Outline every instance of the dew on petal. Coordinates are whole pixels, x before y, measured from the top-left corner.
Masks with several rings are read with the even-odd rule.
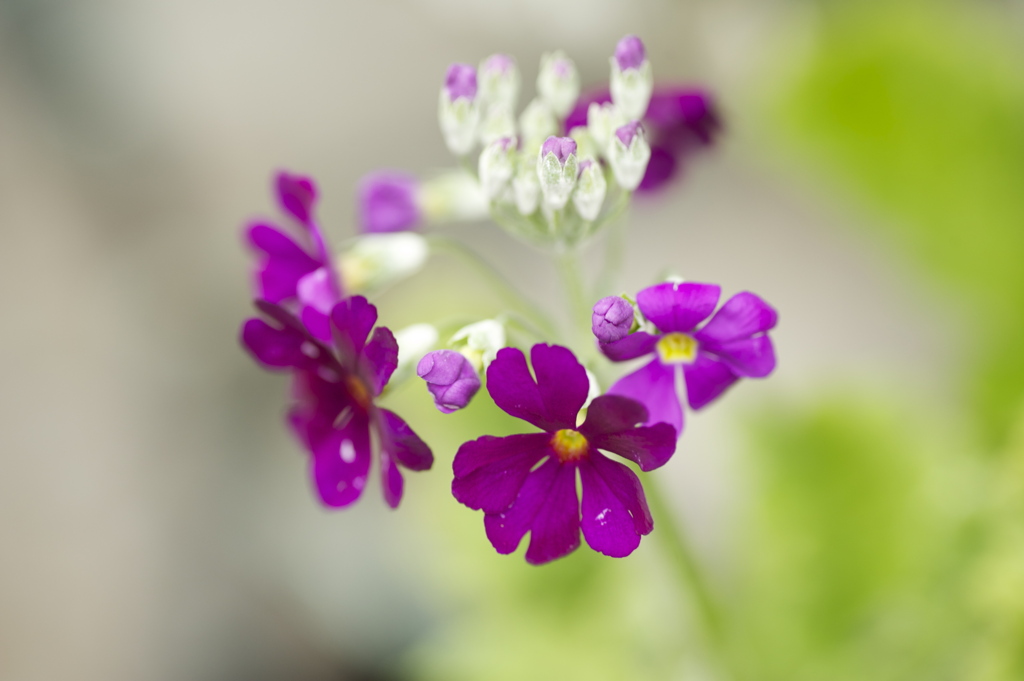
[[[351,440],[346,439],[341,442],[340,449],[340,456],[345,463],[352,463],[355,459],[355,449]]]
[[[300,347],[302,353],[309,358],[314,359],[318,357],[320,353],[319,348],[313,343],[307,340],[302,343]]]

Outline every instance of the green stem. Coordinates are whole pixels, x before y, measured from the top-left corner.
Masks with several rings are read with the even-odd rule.
[[[562,282],[566,297],[568,317],[571,323],[570,331],[575,341],[572,345],[578,348],[588,348],[593,346],[588,337],[590,335],[589,314],[593,301],[588,300],[579,259],[578,252],[574,249],[566,249],[556,254],[557,262],[557,269]]]
[[[555,331],[554,325],[538,306],[522,294],[507,278],[502,275],[478,254],[463,244],[450,238],[435,234],[426,236],[432,251],[446,253],[457,258],[477,271],[512,310],[529,320],[548,335],[554,335]]]
[[[728,654],[724,620],[718,603],[712,593],[689,543],[684,528],[663,493],[663,479],[649,474],[645,480],[645,494],[658,526],[657,536],[689,594],[699,629],[703,638],[703,642],[722,672],[734,679],[739,678]]]

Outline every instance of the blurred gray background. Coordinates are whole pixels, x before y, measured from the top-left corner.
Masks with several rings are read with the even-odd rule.
[[[478,60],[497,50],[517,55],[529,91],[541,52],[562,47],[575,59],[587,84],[604,82],[613,45],[626,32],[644,37],[658,80],[702,84],[719,95],[727,126],[722,145],[691,164],[682,183],[668,194],[636,203],[626,281],[635,290],[669,265],[691,279],[719,281],[726,293],[753,289],[780,308],[779,372],[771,382],[745,385],[719,409],[691,419],[683,452],[668,474],[680,490],[679,508],[704,551],[714,556],[717,524],[729,513],[732,424],[748,403],[799,394],[833,375],[856,380],[865,367],[926,392],[948,388],[942,366],[964,345],[957,318],[903,276],[886,254],[844,228],[845,221],[874,219],[842,210],[836,197],[803,190],[791,162],[745,106],[766,84],[755,77],[781,25],[795,54],[816,20],[810,5],[778,1],[397,0],[371,3],[246,0],[2,0],[0,9],[0,539],[0,678],[13,680],[387,679],[397,655],[443,616],[417,563],[430,546],[416,523],[388,511],[375,493],[343,513],[325,513],[310,494],[302,453],[281,426],[285,381],[258,371],[236,344],[237,325],[249,312],[246,256],[238,236],[244,219],[272,212],[268,180],[278,167],[313,174],[321,186],[323,223],[335,242],[353,234],[354,188],[359,176],[381,166],[426,173],[450,164],[435,121],[437,91],[448,62]],[[447,227],[541,298],[557,296],[547,265],[489,224]],[[432,265],[420,280],[393,289],[378,302],[406,322],[417,321],[399,298],[453,274]],[[412,516],[426,508],[419,476],[409,475],[403,511]],[[444,491],[450,471],[438,466],[432,490]],[[479,531],[477,549],[491,552]]]

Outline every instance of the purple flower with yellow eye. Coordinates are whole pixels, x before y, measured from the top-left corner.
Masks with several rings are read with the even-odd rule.
[[[279,305],[299,315],[312,334],[323,341],[331,340],[328,316],[333,305],[342,299],[343,291],[339,277],[334,268],[330,251],[313,214],[318,193],[312,178],[281,171],[276,176],[274,186],[278,204],[293,225],[293,229],[285,229],[270,221],[262,220],[252,222],[245,228],[245,239],[258,255],[253,281],[253,294],[255,298]]]
[[[744,292],[734,295],[700,329],[695,328],[714,312],[720,297],[720,287],[712,284],[667,282],[639,291],[636,305],[647,321],[635,332],[612,342],[598,342],[602,352],[613,361],[625,361],[653,354],[653,359],[638,370],[620,379],[610,388],[609,393],[637,399],[645,404],[649,413],[647,423],[667,422],[681,434],[683,426],[683,409],[676,387],[678,374],[681,369],[690,408],[699,410],[714,400],[741,377],[756,378],[766,377],[774,370],[776,362],[771,339],[766,333],[777,324],[777,312],[754,293]],[[602,299],[595,308],[595,336],[607,336],[604,326],[598,326],[608,302]]]
[[[384,497],[389,506],[397,507],[403,492],[403,479],[398,466],[417,471],[430,469],[433,459],[430,449],[399,416],[374,404],[398,365],[398,346],[389,328],[375,327],[377,309],[359,295],[334,304],[329,315],[330,342],[325,342],[311,334],[306,325],[281,305],[259,300],[256,305],[263,317],[246,320],[241,329],[241,342],[259,364],[268,369],[292,371],[292,405],[288,413],[288,423],[311,454],[312,476],[321,501],[329,507],[346,507],[357,500],[365,488],[376,443]]]
[[[484,511],[485,534],[499,553],[513,553],[528,531],[531,536],[525,559],[532,564],[546,563],[570,553],[580,545],[580,530],[591,548],[613,558],[629,555],[654,526],[638,476],[626,466],[600,452],[605,450],[635,462],[644,472],[662,466],[675,452],[676,432],[666,423],[643,427],[648,411],[639,401],[615,395],[598,396],[588,405],[583,422],[578,423],[590,388],[587,373],[568,348],[539,344],[530,350],[534,379],[521,350],[504,347],[487,369],[487,388],[495,403],[504,411],[544,431],[500,437],[487,436],[462,444],[454,458],[452,491],[456,499],[470,508]],[[582,490],[582,501],[577,498],[577,476]]]

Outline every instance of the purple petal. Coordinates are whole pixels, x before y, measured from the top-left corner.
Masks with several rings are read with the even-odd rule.
[[[657,358],[646,365],[620,379],[609,389],[608,393],[628,397],[641,402],[648,410],[647,424],[666,423],[673,427],[677,434],[681,435],[683,422],[682,406],[675,385],[676,367],[663,365]]]
[[[252,318],[245,321],[241,329],[240,340],[257,362],[268,368],[276,369],[287,368],[306,368],[314,365],[326,350],[309,340],[302,334],[291,328],[275,328],[261,319]]]
[[[312,220],[312,212],[317,196],[317,190],[312,178],[282,171],[278,173],[275,179],[275,186],[278,200],[282,208],[304,224],[309,225]]]
[[[640,291],[637,296],[637,303],[643,315],[664,333],[677,332],[688,332],[712,313],[720,296],[720,289],[718,285],[687,282],[680,283],[666,282]]]
[[[637,189],[640,192],[652,192],[658,190],[676,175],[680,164],[670,148],[662,145],[651,145],[651,153],[645,173]]]
[[[639,481],[635,474],[622,464],[612,461],[601,455],[595,455],[580,465],[582,496],[582,519],[581,524],[584,537],[592,549],[612,557],[624,557],[633,552],[639,545],[641,536],[650,532],[653,527],[653,522]]]
[[[400,464],[406,468],[416,471],[430,470],[433,463],[433,455],[429,447],[408,425],[401,417],[386,409],[378,409],[379,417],[378,424],[382,450],[386,452]]]
[[[618,42],[616,47],[614,56],[620,70],[632,69],[639,68],[646,59],[646,53],[644,45],[640,38],[634,35],[627,35]]]
[[[777,312],[761,298],[751,292],[741,292],[731,297],[694,337],[703,344],[716,343],[725,343],[746,338],[771,329],[776,325],[778,317]]]
[[[562,466],[554,456],[529,473],[513,503],[504,511],[486,514],[484,518],[485,530],[488,538],[498,553],[507,554],[515,551],[523,537],[530,529],[537,514],[548,497],[557,476]]]
[[[351,504],[360,497],[365,486],[370,465],[371,453],[368,421],[365,415],[357,412],[343,428],[334,430],[316,446],[314,453],[313,468],[314,479],[321,499],[327,505],[333,507],[342,507]]]
[[[452,483],[452,493],[456,500],[471,508],[491,513],[500,513],[508,508],[515,500],[532,468],[542,459],[551,454],[550,437],[547,433],[531,433],[499,437],[487,436],[465,443],[459,448],[453,463],[454,479]]]
[[[694,364],[684,365],[684,375],[689,405],[695,410],[703,408],[717,397],[735,382],[738,378],[724,361],[715,359],[704,352],[699,352]]]
[[[353,296],[338,303],[331,309],[331,318],[334,341],[344,361],[354,362],[357,356],[362,352],[370,332],[376,322],[377,316],[376,307],[371,304],[362,296]]]
[[[461,353],[451,350],[443,349],[427,353],[417,364],[417,375],[426,382],[428,390],[433,397],[436,408],[443,413],[452,413],[467,406],[481,386],[480,378],[472,364]]]
[[[585,401],[589,388],[589,381],[583,368],[567,348],[537,344],[531,349],[531,357],[537,378],[536,384],[529,371],[523,353],[515,348],[502,348],[487,369],[487,387],[496,404],[509,414],[550,432],[564,428],[575,428],[577,414]]]
[[[475,99],[477,92],[477,77],[476,68],[468,64],[454,63],[449,66],[446,76],[444,88],[451,102],[462,96],[471,101]]]
[[[593,447],[609,451],[634,461],[645,471],[652,470],[665,464],[675,451],[678,438],[675,429],[667,423],[658,423],[652,426],[635,427],[648,419],[647,410],[639,401],[618,395],[604,395],[595,399],[587,409],[587,418],[580,431]]]
[[[403,493],[404,481],[398,466],[383,448],[380,455],[381,471],[381,478],[383,494],[386,503],[392,508],[397,508],[400,502]]]
[[[580,508],[576,487],[576,466],[560,465],[543,504],[534,518],[531,528],[531,536],[530,543],[525,555],[527,562],[536,565],[543,564],[564,556],[575,550],[580,545]]]
[[[303,276],[298,282],[296,289],[298,298],[303,305],[311,307],[325,315],[329,314],[332,308],[338,301],[336,292],[330,281],[330,274],[327,267],[321,267]]]
[[[363,351],[363,364],[364,372],[368,377],[374,396],[379,395],[390,379],[398,364],[399,348],[395,337],[387,327],[377,327],[374,331],[370,340],[366,345]]]
[[[371,233],[403,231],[415,228],[423,219],[417,200],[419,181],[415,176],[393,171],[379,171],[366,176],[360,181],[358,190],[359,204],[359,220],[362,231]]]
[[[715,355],[725,362],[734,373],[742,377],[761,378],[768,376],[775,369],[776,361],[772,342],[768,334],[744,339],[709,347],[702,348]]]
[[[577,151],[577,146],[575,140],[570,137],[563,137],[549,136],[542,145],[540,154],[543,158],[549,153],[553,153],[560,164],[564,165],[570,155],[575,155]]]
[[[320,263],[312,257],[290,237],[278,229],[268,224],[258,223],[249,226],[246,231],[247,239],[252,246],[265,254],[257,270],[256,283],[256,296],[274,302],[279,302],[296,296],[297,284],[302,277],[319,267]]]
[[[643,331],[638,331],[612,343],[599,343],[599,348],[605,356],[614,361],[619,362],[634,359],[649,354],[654,351],[659,337]]]
[[[644,120],[654,128],[659,141],[663,140],[682,150],[695,145],[705,146],[712,143],[721,126],[720,120],[710,93],[698,89],[658,88],[653,92]]]
[[[306,306],[301,309],[300,314],[301,319],[304,326],[312,336],[321,341],[329,344],[332,340],[330,316],[310,306]]]

